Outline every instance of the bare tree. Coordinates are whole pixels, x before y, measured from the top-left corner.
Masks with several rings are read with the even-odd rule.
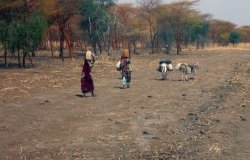
[[[181,45],[183,41],[183,38],[184,34],[190,26],[192,23],[193,18],[192,14],[193,14],[198,11],[194,11],[196,10],[192,9],[193,5],[194,5],[200,1],[198,0],[193,0],[189,1],[181,1],[173,3],[169,6],[170,10],[168,18],[168,20],[170,24],[174,34],[176,45],[177,51],[177,55],[179,55],[181,51]]]
[[[158,6],[161,0],[137,0],[137,2],[141,7],[142,11],[142,15],[144,16],[147,21],[149,25],[150,40],[151,48],[151,52],[154,53],[155,38],[157,30],[156,28],[156,24],[154,16],[155,16],[155,10],[156,6]]]
[[[129,23],[131,18],[131,14],[134,12],[133,8],[131,4],[121,4],[123,5],[118,6],[117,11],[117,16],[120,23],[123,29],[124,37],[123,42],[123,46],[128,47],[129,44],[128,39],[128,31]]]
[[[238,29],[241,34],[242,40],[245,44],[245,46],[247,42],[250,42],[250,26],[243,26]]]
[[[216,42],[219,44],[217,45],[226,45],[227,41],[226,43],[227,36],[228,37],[230,32],[233,31],[236,26],[236,25],[230,22],[222,20],[213,19],[212,21],[211,19],[210,26],[210,30],[209,34],[211,41],[212,39],[213,45],[213,47]]]

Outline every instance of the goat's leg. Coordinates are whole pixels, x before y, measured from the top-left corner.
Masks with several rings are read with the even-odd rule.
[[[194,70],[194,79],[196,79],[197,70]]]
[[[164,72],[162,70],[162,80],[166,79],[165,78]]]

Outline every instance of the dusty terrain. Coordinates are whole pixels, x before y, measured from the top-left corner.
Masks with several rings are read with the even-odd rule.
[[[51,58],[38,56],[33,60],[37,63],[35,68],[20,69],[12,67],[5,69],[1,65],[0,72],[0,160],[32,160],[37,159],[41,160],[98,159],[104,160],[113,159],[198,159],[205,159],[248,160],[250,155],[250,50],[235,50],[219,51],[215,50],[197,51],[187,51],[181,56],[161,54],[147,55],[133,55],[132,59],[133,67],[131,89],[120,89],[121,83],[120,74],[114,68],[116,61],[105,59],[98,59],[94,67],[93,74],[97,97],[82,98],[75,95],[80,89],[81,56],[73,62],[68,60],[64,63],[57,59],[52,63]],[[185,82],[180,81],[180,73],[174,71],[169,74],[169,80],[160,81],[160,73],[155,70],[158,61],[163,59],[171,59],[174,65],[179,61],[188,62],[199,61],[200,68],[196,79]],[[4,64],[2,58],[0,64]]]

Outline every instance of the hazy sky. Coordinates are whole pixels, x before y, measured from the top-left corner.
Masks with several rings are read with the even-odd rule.
[[[232,22],[239,26],[246,25],[250,25],[250,0],[201,0],[197,8],[199,10],[203,13],[209,13],[213,15],[213,18],[225,20]],[[136,4],[136,0],[118,0],[118,3],[129,3]],[[164,3],[170,3],[177,0],[161,0],[163,4]]]

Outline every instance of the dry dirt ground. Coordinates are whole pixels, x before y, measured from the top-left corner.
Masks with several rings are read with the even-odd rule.
[[[109,60],[104,57],[97,60],[93,69],[93,75],[97,97],[77,97],[76,93],[80,91],[81,56],[73,62],[67,60],[63,63],[57,59],[52,63],[51,58],[39,56],[33,59],[36,63],[35,68],[19,69],[11,66],[6,69],[1,65],[0,75],[0,160],[36,160],[52,160],[99,159],[103,160],[116,159],[145,159],[152,160],[169,159],[246,160],[250,157],[250,62],[250,50],[224,50],[223,52],[215,50],[205,50],[203,51],[187,51],[181,56],[161,54],[147,55],[133,55],[132,59],[133,67],[131,89],[120,89],[121,85],[120,73],[116,71],[114,57]],[[155,70],[158,62],[163,59],[171,59],[174,65],[179,61],[188,62],[199,61],[200,65],[197,78],[184,82],[180,81],[180,73],[176,71],[169,73],[169,80],[164,81],[160,80],[160,73]],[[2,58],[0,64],[4,64]]]

